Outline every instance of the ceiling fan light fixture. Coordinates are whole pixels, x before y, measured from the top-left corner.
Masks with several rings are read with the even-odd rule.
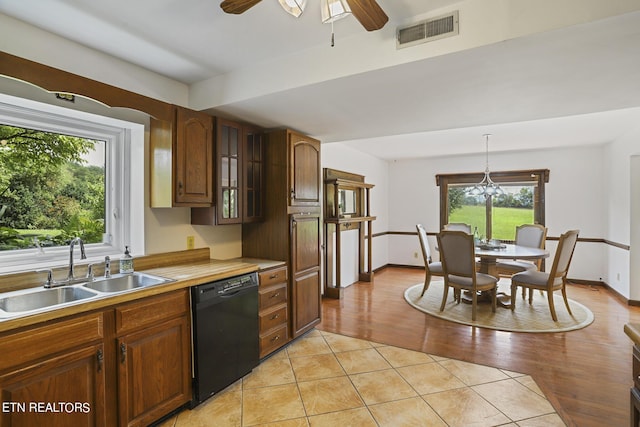
[[[307,0],[278,0],[282,8],[288,13],[295,17],[299,17],[303,12],[306,6]]]
[[[351,14],[351,10],[346,0],[321,0],[321,6],[322,22],[326,24],[327,23],[331,23],[335,21],[346,17]]]

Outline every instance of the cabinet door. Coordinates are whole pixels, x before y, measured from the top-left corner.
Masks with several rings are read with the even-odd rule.
[[[242,126],[238,123],[222,119],[217,119],[217,140],[216,144],[217,152],[217,166],[218,170],[217,177],[217,223],[221,224],[242,223],[242,199],[241,195],[242,181],[242,176],[241,172],[242,164]]]
[[[211,206],[213,202],[213,118],[207,114],[177,107],[176,118],[175,159],[175,193],[174,200],[176,206]]]
[[[190,400],[191,393],[190,344],[189,320],[186,315],[137,332],[118,338],[118,399],[120,406],[119,413],[121,426],[145,426],[161,417]]]
[[[289,175],[290,193],[289,206],[320,206],[320,187],[321,183],[320,174],[320,142],[316,140],[294,132],[289,132],[289,142],[290,168]]]
[[[292,255],[291,259],[292,269],[292,289],[291,296],[292,334],[294,338],[305,332],[320,322],[321,314],[320,246],[320,215],[292,215],[291,223],[292,241]]]
[[[243,168],[243,223],[260,221],[263,219],[264,188],[263,176],[264,170],[264,141],[262,132],[257,129],[249,127],[244,127]]]
[[[72,426],[105,426],[105,391],[104,350],[101,343],[91,346],[68,352],[60,356],[41,360],[23,368],[0,375],[0,396],[5,405],[9,402],[13,405],[8,408],[4,406],[0,416],[0,425],[4,427],[33,426],[63,427]]]

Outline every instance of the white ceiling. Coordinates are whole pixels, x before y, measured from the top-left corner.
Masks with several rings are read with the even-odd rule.
[[[342,142],[382,158],[441,156],[485,151],[483,133],[492,133],[491,151],[503,151],[606,143],[640,125],[640,11],[599,21],[549,31],[470,49],[306,85],[215,106],[215,113],[240,118],[265,127],[288,125],[326,142]],[[265,0],[240,16],[224,14],[218,6],[221,0],[112,0],[105,2],[85,0],[35,0],[31,1],[0,1],[0,12],[182,82],[191,84],[229,73],[329,43],[330,27],[321,23],[316,0],[311,0],[303,16],[297,20],[284,13],[275,0]],[[458,0],[377,0],[389,16],[391,28],[435,9],[452,5]],[[335,23],[337,42],[365,31],[353,17]]]

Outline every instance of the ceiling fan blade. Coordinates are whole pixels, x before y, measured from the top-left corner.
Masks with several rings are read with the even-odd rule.
[[[262,0],[223,0],[220,5],[224,12],[232,14],[240,14],[244,12],[252,7]]]
[[[384,27],[388,20],[388,16],[386,14],[375,0],[347,0],[352,13],[368,32],[378,30]]]

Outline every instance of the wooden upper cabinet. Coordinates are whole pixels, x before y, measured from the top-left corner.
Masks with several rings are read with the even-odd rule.
[[[213,200],[213,118],[207,114],[182,108],[176,106],[175,146],[175,173],[174,206],[212,206]]]
[[[191,212],[191,223],[199,225],[211,225],[234,224],[262,221],[263,217],[264,189],[264,151],[263,132],[259,128],[225,119],[216,118],[216,140],[215,144],[216,174],[215,184],[216,192],[216,202],[214,207],[208,208],[194,207]]]
[[[295,207],[298,206],[302,207],[309,206],[319,207],[321,203],[320,196],[321,192],[320,163],[320,141],[290,130],[288,134],[289,161],[290,165],[289,170],[289,179],[290,189],[289,206]]]

